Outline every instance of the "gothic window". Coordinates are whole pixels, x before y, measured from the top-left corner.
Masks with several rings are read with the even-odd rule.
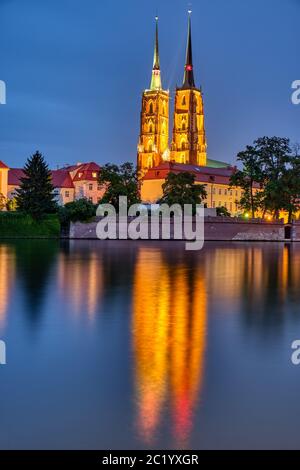
[[[184,139],[181,143],[181,150],[185,150],[185,145],[186,147]]]
[[[150,102],[149,109],[149,113],[152,114],[153,114],[153,104],[154,103]]]
[[[152,141],[149,141],[148,146],[148,151],[151,152],[153,151],[153,145]]]
[[[166,110],[165,103],[163,103],[162,112],[164,116],[166,114]]]
[[[182,106],[186,106],[186,98],[184,95],[182,101]]]
[[[151,123],[149,127],[149,132],[152,133],[153,133],[153,126]]]
[[[184,120],[182,122],[182,130],[185,131],[186,129],[186,124]]]
[[[153,158],[151,157],[149,157],[147,163],[147,167],[150,168],[153,166]]]

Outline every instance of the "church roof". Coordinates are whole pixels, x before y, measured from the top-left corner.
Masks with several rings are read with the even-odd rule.
[[[189,11],[188,24],[188,33],[187,40],[186,57],[185,68],[183,84],[182,88],[185,89],[195,88],[195,84],[193,68],[192,48],[191,27],[191,11]]]
[[[165,162],[158,166],[150,169],[143,178],[144,180],[165,179],[170,172],[177,174],[184,172],[191,172],[196,176],[195,180],[202,183],[209,182],[213,182],[221,184],[229,184],[229,179],[233,172],[235,168],[231,166],[220,168],[205,167],[194,165],[175,163],[169,162]]]

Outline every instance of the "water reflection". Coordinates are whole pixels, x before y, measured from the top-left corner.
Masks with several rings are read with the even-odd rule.
[[[16,259],[15,252],[14,248],[8,245],[0,245],[0,329],[3,329],[5,326],[6,317],[9,301],[12,295],[12,291],[15,278],[15,269]]]
[[[144,248],[140,250],[137,260],[134,281],[133,326],[132,330],[134,347],[138,414],[137,419],[138,432],[148,445],[154,444],[164,414],[170,409],[175,446],[186,447],[192,426],[195,403],[200,396],[203,374],[206,337],[206,291],[202,264],[192,263],[191,258],[187,263],[180,260],[173,262],[165,258],[162,251]]]
[[[300,335],[300,244],[239,243],[223,244],[207,243],[201,252],[185,253],[182,243],[122,242],[102,243],[90,241],[57,242],[32,240],[0,244],[0,332],[10,346],[11,362],[9,368],[3,368],[3,395],[0,410],[4,432],[0,434],[0,449],[12,446],[23,448],[39,447],[134,448],[156,447],[165,448],[230,448],[237,443],[240,448],[268,445],[286,447],[297,446],[299,371],[290,365],[290,343]],[[62,415],[65,426],[57,428]],[[26,432],[31,422],[31,434]]]

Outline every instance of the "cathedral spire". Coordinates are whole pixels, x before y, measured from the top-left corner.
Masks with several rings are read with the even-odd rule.
[[[195,88],[194,75],[193,70],[192,49],[191,28],[191,10],[189,10],[188,13],[189,14],[188,21],[188,34],[187,41],[186,56],[185,71],[184,75],[183,88]]]
[[[152,73],[152,77],[151,81],[150,90],[162,90],[162,86],[160,72],[159,50],[158,35],[158,19],[157,15],[155,19],[156,21],[155,42],[154,52],[154,56]]]

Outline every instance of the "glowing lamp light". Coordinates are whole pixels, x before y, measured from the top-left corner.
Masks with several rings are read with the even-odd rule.
[[[192,65],[187,65],[186,68],[187,71],[192,71],[193,68]]]
[[[247,219],[249,219],[249,213],[245,213],[244,217]]]

